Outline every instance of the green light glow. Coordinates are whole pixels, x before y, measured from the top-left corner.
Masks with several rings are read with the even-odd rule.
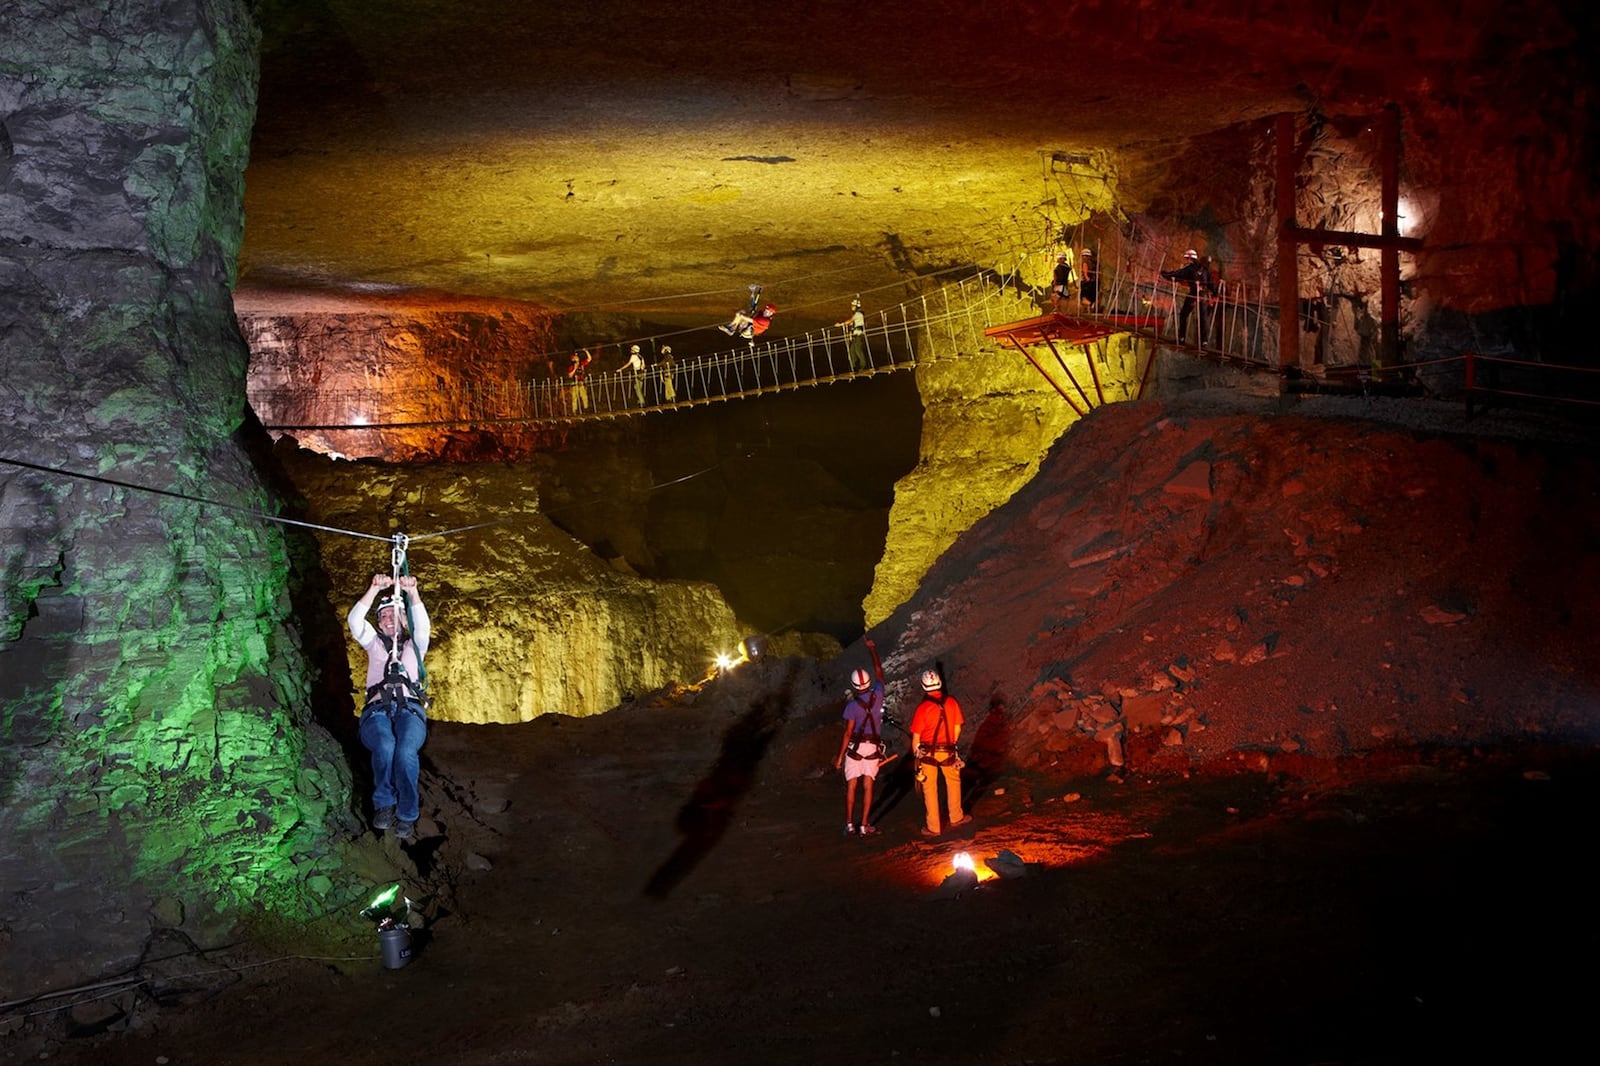
[[[400,885],[396,883],[388,889],[382,892],[368,904],[367,910],[375,910],[388,907],[399,893]]]

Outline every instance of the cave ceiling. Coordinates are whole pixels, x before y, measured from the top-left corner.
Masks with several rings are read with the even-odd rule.
[[[897,290],[908,274],[998,259],[1010,245],[1040,245],[1051,223],[1075,222],[1111,174],[1124,207],[1172,176],[1160,166],[1189,137],[1261,117],[1341,100],[1360,106],[1430,91],[1485,43],[1500,5],[1423,3],[1390,18],[1391,4],[1086,3],[815,2],[790,5],[521,0],[263,0],[262,93],[246,183],[246,228],[240,263],[240,299],[279,299],[305,306],[338,294],[388,292],[523,300],[570,311],[613,311],[666,321],[725,316],[751,281],[797,317],[841,318],[840,293]],[[1427,8],[1462,14],[1429,27]]]

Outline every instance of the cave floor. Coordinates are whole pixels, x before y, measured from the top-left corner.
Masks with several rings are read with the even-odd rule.
[[[900,760],[884,771],[875,838],[843,837],[834,708],[795,716],[711,699],[631,704],[605,716],[494,727],[436,724],[426,750],[426,788],[440,813],[408,856],[454,884],[407,967],[383,970],[363,922],[355,960],[305,959],[254,949],[209,956],[227,977],[173,983],[131,1031],[11,1040],[4,1059],[133,1064],[437,1061],[443,1063],[811,1063],[836,1057],[885,1062],[1413,1063],[1550,1056],[1580,1034],[1587,980],[1575,979],[1595,945],[1585,855],[1600,779],[1595,755],[1558,749],[1390,754],[1295,776],[1199,769],[1188,775],[1044,778],[968,767],[972,824],[928,842]],[[990,880],[953,897],[944,881],[952,854],[965,849],[981,862],[1007,848],[1028,863],[1026,876]]]

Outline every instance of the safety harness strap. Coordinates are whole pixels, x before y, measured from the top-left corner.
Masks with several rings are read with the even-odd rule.
[[[943,765],[953,760],[960,761],[955,743],[946,743],[926,743],[922,745],[923,754],[919,761],[926,764]],[[948,742],[949,738],[945,697],[941,695],[936,697],[930,693],[925,697],[938,705],[940,709],[939,718],[932,735],[936,740],[942,733]]]
[[[873,691],[869,688],[866,692],[853,694],[851,698],[861,706],[864,712],[862,732],[853,733],[849,743],[847,754],[849,758],[860,760],[881,760],[887,757],[880,731],[872,713]],[[878,747],[874,754],[864,756],[858,753],[858,745],[869,741]]]

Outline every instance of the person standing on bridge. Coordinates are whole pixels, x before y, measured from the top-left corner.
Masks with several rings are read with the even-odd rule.
[[[1062,301],[1067,298],[1068,290],[1073,278],[1072,268],[1066,253],[1062,253],[1057,256],[1052,278],[1051,291],[1052,311],[1059,314]]]
[[[661,351],[661,357],[658,363],[658,370],[660,381],[660,395],[665,403],[673,403],[676,399],[676,389],[675,380],[676,366],[671,346],[663,345]]]
[[[633,374],[634,388],[638,406],[643,407],[645,402],[646,365],[641,353],[640,345],[634,343],[630,348],[629,357],[623,366],[619,368],[619,372],[628,371]]]
[[[846,330],[849,365],[852,371],[869,369],[869,362],[865,338],[865,318],[862,308],[862,303],[858,295],[852,301],[851,307],[852,313],[848,319],[834,324]]]
[[[1181,268],[1160,271],[1160,278],[1183,284],[1185,294],[1179,309],[1176,339],[1180,345],[1186,343],[1188,321],[1196,306],[1200,288],[1204,286],[1208,296],[1216,296],[1216,287],[1208,268],[1195,249],[1191,248],[1184,253],[1184,264]],[[1198,341],[1203,346],[1205,339],[1205,323],[1200,324]]]
[[[1099,279],[1099,270],[1096,257],[1092,249],[1086,247],[1081,250],[1079,261],[1079,297],[1081,305],[1086,312],[1093,313],[1096,309]]]
[[[570,383],[570,396],[572,413],[581,414],[589,409],[589,395],[585,379],[593,356],[586,350],[573,352],[565,374]]]

